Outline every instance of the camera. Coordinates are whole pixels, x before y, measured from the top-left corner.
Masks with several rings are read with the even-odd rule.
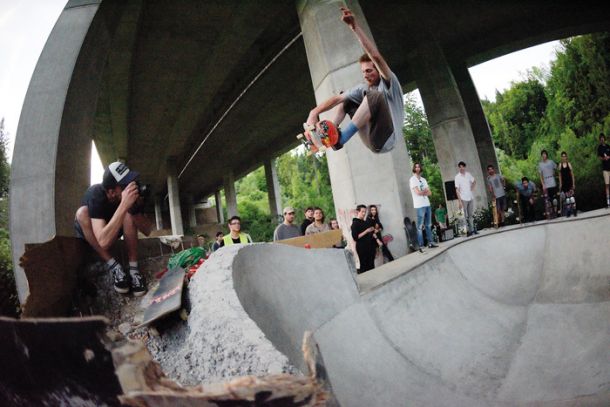
[[[147,198],[150,194],[150,185],[148,184],[143,184],[138,181],[136,181],[137,189],[138,187],[138,192],[139,196],[143,198]]]

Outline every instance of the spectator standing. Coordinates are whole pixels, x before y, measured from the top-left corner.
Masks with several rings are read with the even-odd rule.
[[[235,244],[243,244],[252,243],[252,240],[249,234],[241,232],[241,220],[239,216],[234,216],[229,219],[228,225],[230,232],[228,235],[224,236],[220,246],[222,247],[229,246]]]
[[[431,228],[431,208],[429,198],[431,192],[425,178],[421,176],[422,171],[422,167],[420,163],[414,163],[412,170],[414,175],[410,179],[410,188],[412,192],[413,205],[417,213],[417,231],[419,246],[423,248],[424,244],[422,228],[425,228],[428,245],[430,248],[439,246],[433,240]]]
[[[375,229],[366,219],[367,209],[365,205],[358,205],[356,209],[357,213],[356,218],[353,218],[351,229],[352,237],[356,243],[356,250],[360,264],[358,274],[363,273],[374,268],[374,256],[375,248],[372,236]]]
[[[299,227],[294,224],[295,216],[295,209],[291,207],[287,207],[283,209],[284,222],[277,226],[274,232],[273,239],[275,241],[287,239],[302,236],[301,232]]]
[[[329,226],[325,223],[325,216],[323,211],[320,207],[315,207],[313,216],[314,220],[309,226],[307,226],[305,235],[310,235],[328,231],[330,230]]]
[[[373,234],[373,238],[376,246],[380,248],[383,256],[389,261],[393,261],[395,259],[383,241],[382,230],[383,230],[383,226],[379,219],[378,209],[376,205],[369,205],[368,210],[367,220],[374,226],[375,230]]]
[[[505,178],[495,172],[495,169],[493,165],[488,165],[487,168],[488,175],[487,180],[488,189],[492,195],[492,199],[495,199],[496,206],[496,210],[498,217],[499,226],[503,226],[505,218],[505,212],[508,208],[506,195],[505,192],[506,183]]]
[[[301,235],[305,235],[306,229],[313,221],[314,208],[312,207],[307,207],[304,213],[305,217],[301,225]]]
[[[466,169],[466,163],[461,160],[458,164],[459,171],[454,178],[457,196],[458,196],[459,208],[464,210],[464,215],[468,224],[467,236],[471,236],[473,234],[478,234],[474,226],[474,197],[472,192],[476,185],[476,181],[472,175]]]
[[[541,160],[538,165],[538,171],[540,175],[540,181],[542,186],[543,192],[552,203],[553,199],[557,197],[557,186],[555,178],[555,173],[557,169],[556,163],[548,158],[548,154],[546,150],[541,150]]]
[[[575,188],[575,179],[572,166],[568,159],[567,153],[564,150],[561,154],[561,161],[559,167],[559,188],[563,207],[564,205],[565,214],[568,218],[571,215],[577,216],[576,210],[576,206],[574,198]]]
[[[221,246],[224,236],[223,232],[222,231],[218,231],[215,236],[215,241],[212,247],[212,250],[213,252],[219,249]]]
[[[518,195],[520,206],[522,212],[521,214],[523,222],[531,222],[535,221],[534,202],[536,187],[534,183],[529,181],[528,177],[523,177],[520,183],[518,181],[515,185],[515,188]]]
[[[603,176],[605,185],[606,199],[606,207],[610,209],[610,146],[606,142],[604,133],[600,133],[599,138],[599,143],[597,151],[598,158],[601,160]]]
[[[340,228],[337,219],[333,218],[331,218],[329,222],[329,229],[332,230],[339,230]],[[346,247],[346,243],[343,238],[343,236],[341,236],[337,243],[332,246],[334,248],[339,248],[341,249]]]

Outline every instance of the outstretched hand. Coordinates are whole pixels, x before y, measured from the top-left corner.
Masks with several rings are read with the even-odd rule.
[[[353,30],[355,30],[356,25],[355,18],[350,10],[346,7],[342,7],[340,8],[342,13],[341,20],[345,23]]]

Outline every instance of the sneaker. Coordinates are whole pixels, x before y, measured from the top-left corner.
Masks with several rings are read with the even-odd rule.
[[[433,242],[428,244],[428,248],[434,248],[438,247],[438,244],[437,244]]]
[[[130,270],[131,278],[131,286],[132,292],[134,296],[140,296],[144,295],[147,291],[146,284],[144,278],[141,273],[137,270]]]
[[[114,286],[115,291],[119,293],[124,294],[128,293],[130,289],[130,280],[128,275],[124,271],[121,265],[117,262],[111,267],[111,269],[113,278]]]
[[[473,230],[473,234],[475,235],[478,235],[479,233],[479,232],[475,230],[474,232]]]
[[[466,237],[468,237],[472,236],[472,232],[467,232]]]

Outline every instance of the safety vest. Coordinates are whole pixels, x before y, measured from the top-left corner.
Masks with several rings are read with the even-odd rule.
[[[244,233],[240,233],[239,236],[241,245],[242,244],[252,243],[252,240],[248,234]],[[223,238],[224,243],[224,247],[225,246],[233,245],[234,243],[230,234],[228,234]]]

